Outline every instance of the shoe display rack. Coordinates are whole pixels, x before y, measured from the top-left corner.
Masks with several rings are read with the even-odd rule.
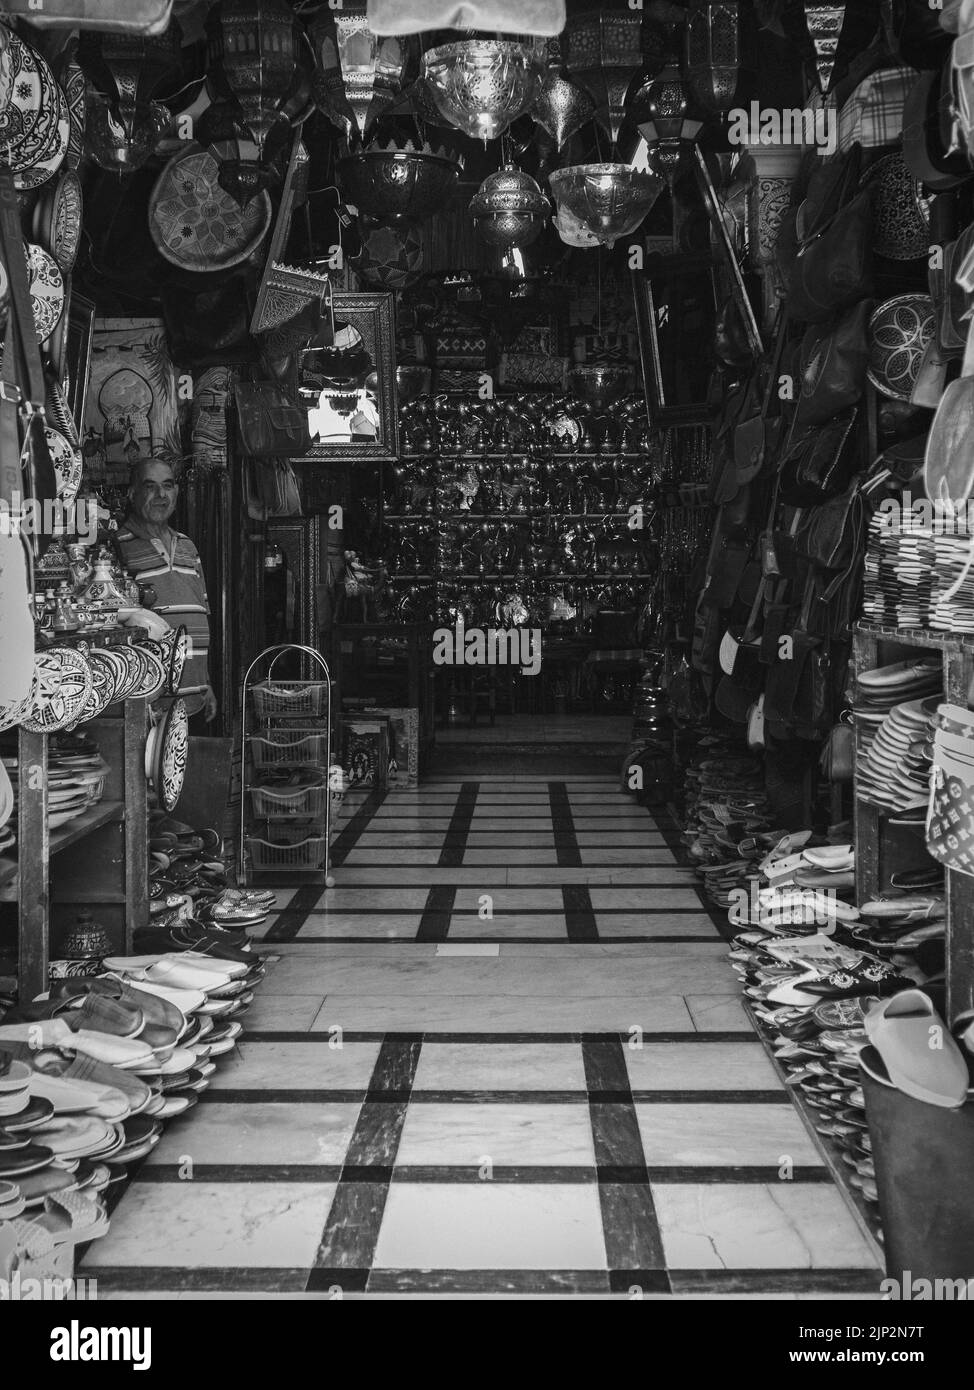
[[[314,648],[287,644],[268,648],[256,657],[245,674],[242,691],[240,761],[241,807],[238,874],[244,885],[265,876],[297,883],[334,885],[330,871],[332,735],[332,683],[328,664]],[[320,678],[308,680],[276,680],[276,663],[290,655],[303,656]]]
[[[857,676],[878,666],[939,652],[942,658],[944,701],[968,708],[974,676],[974,639],[925,630],[890,629],[860,622],[855,629],[852,674]],[[922,827],[891,824],[888,814],[861,795],[856,784],[854,823],[856,878],[856,900],[859,904],[890,892],[890,874],[932,863],[926,849]],[[947,868],[945,872],[947,1009],[951,1018],[974,1007],[974,877]]]
[[[17,818],[17,846],[30,846],[30,852],[0,857],[0,901],[16,905],[18,916],[18,962],[16,984],[19,999],[31,999],[48,989],[52,944],[74,919],[78,905],[89,909],[109,933],[119,953],[131,953],[133,935],[148,922],[148,812],[145,758],[147,711],[145,699],[130,699],[113,706],[106,714],[85,724],[108,768],[103,796],[91,809],[56,829],[49,829],[48,735],[19,730],[18,762],[21,770]]]

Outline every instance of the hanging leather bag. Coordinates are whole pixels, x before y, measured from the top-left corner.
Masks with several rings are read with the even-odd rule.
[[[780,477],[780,495],[782,500],[791,506],[812,506],[843,491],[856,469],[858,449],[857,411],[854,407],[822,426],[812,426],[793,434],[782,461]]]
[[[812,326],[804,334],[801,351],[801,378],[796,414],[797,428],[822,425],[860,400],[865,386],[869,355],[868,324],[873,305],[872,300],[864,300],[856,305],[829,328]]]
[[[306,405],[292,395],[280,381],[262,380],[240,380],[234,386],[234,411],[238,449],[244,457],[280,458],[300,457],[310,451],[313,442]]]

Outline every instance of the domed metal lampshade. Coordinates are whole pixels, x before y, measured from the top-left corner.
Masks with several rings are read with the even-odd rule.
[[[594,114],[595,105],[588,93],[553,69],[545,79],[532,113],[533,119],[554,139],[559,152],[567,140]]]
[[[447,153],[443,147],[434,148],[425,144],[420,148],[390,140],[387,144],[376,144],[340,159],[337,166],[339,184],[345,197],[362,213],[381,218],[402,217],[422,218],[430,216],[446,203],[458,180],[461,162]]]
[[[500,136],[509,125],[532,106],[538,95],[542,73],[543,45],[500,40],[470,40],[445,45],[429,50],[423,57],[423,75],[439,111],[448,122],[468,135],[486,141]]]
[[[507,165],[485,179],[470,204],[470,211],[477,231],[484,240],[495,247],[525,247],[537,239],[543,229],[550,210],[549,202],[534,179],[511,165]]]
[[[550,177],[551,191],[557,205],[560,217],[567,213],[580,222],[601,245],[612,245],[620,237],[636,229],[651,209],[664,187],[663,180],[652,173],[635,170],[630,165],[619,163],[594,163],[569,167],[553,172]]]

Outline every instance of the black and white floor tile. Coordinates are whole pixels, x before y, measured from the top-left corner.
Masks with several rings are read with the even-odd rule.
[[[336,888],[281,889],[277,913],[257,933],[269,966],[239,1049],[194,1112],[171,1126],[116,1206],[109,1236],[90,1247],[83,1272],[97,1276],[101,1297],[439,1292],[482,1294],[811,1295],[874,1294],[881,1276],[875,1258],[741,1008],[724,941],[666,827],[603,778],[536,779],[517,769],[494,778],[431,780],[416,790],[349,797],[335,848]]]

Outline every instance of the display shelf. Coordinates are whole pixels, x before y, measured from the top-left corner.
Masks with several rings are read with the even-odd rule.
[[[916,827],[889,824],[891,812],[866,799],[859,791],[858,761],[863,729],[856,723],[856,772],[854,780],[854,838],[857,905],[889,891],[891,872],[929,861],[923,836]],[[911,649],[938,650],[942,656],[945,700],[968,708],[974,675],[974,640],[955,634],[940,634],[921,629],[890,629],[863,621],[854,628],[852,669],[855,677],[878,666],[904,659]],[[949,869],[945,869],[947,1010],[950,1020],[974,1006],[974,877]]]
[[[125,816],[125,803],[121,801],[107,801],[103,800],[81,815],[50,832],[49,852],[52,857],[72,845],[83,839],[99,827],[107,824],[124,822]]]
[[[108,768],[103,799],[90,810],[52,831],[48,824],[48,736],[19,729],[19,768],[31,770],[30,777],[21,777],[18,804],[18,859],[6,879],[8,892],[13,886],[18,906],[18,946],[19,996],[28,1000],[47,989],[52,929],[70,926],[77,904],[91,904],[121,952],[131,953],[133,932],[148,921],[148,809],[144,762],[147,719],[145,700],[126,700],[83,727],[91,733]]]
[[[818,1131],[815,1121],[823,1114],[808,1103],[799,1087],[788,1084],[789,1072],[775,1055],[771,1041],[759,1019],[748,1002],[743,1000],[744,1009],[778,1077],[787,1088],[788,1093],[806,1128],[879,1265],[884,1267],[885,1261],[881,1239],[882,1222],[879,1206],[866,1201],[863,1195],[849,1181],[850,1169],[843,1159],[841,1149]]]

